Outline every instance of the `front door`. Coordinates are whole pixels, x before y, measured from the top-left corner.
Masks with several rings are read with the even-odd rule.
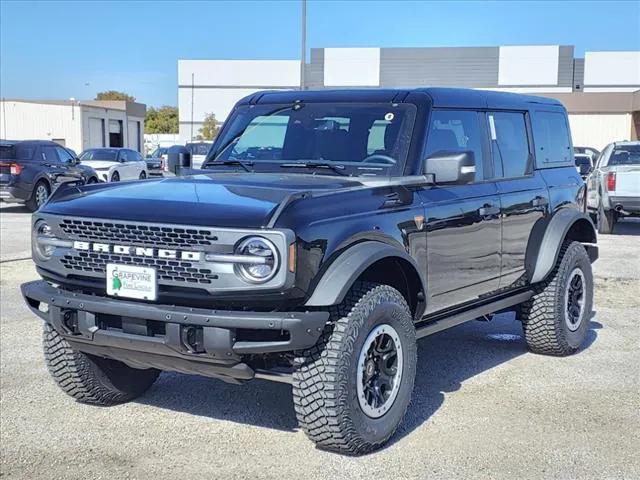
[[[433,110],[425,153],[425,159],[442,151],[469,151],[473,153],[476,166],[475,182],[464,185],[439,185],[421,192],[425,208],[425,225],[427,241],[427,315],[448,307],[475,300],[498,289],[500,272],[501,236],[500,201],[496,184],[486,180],[490,163],[489,149],[483,121],[483,113],[461,110]]]

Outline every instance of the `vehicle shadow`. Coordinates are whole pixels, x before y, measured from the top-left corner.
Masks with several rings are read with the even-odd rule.
[[[11,204],[13,205],[6,206],[2,206],[2,208],[0,208],[0,214],[24,214],[24,213],[28,214],[32,213],[27,209],[27,207],[21,204]]]
[[[636,218],[627,218],[617,222],[614,227],[612,235],[638,236],[640,236],[640,219]]]
[[[516,321],[513,314],[497,315],[492,322],[470,322],[426,338],[419,341],[417,374],[412,403],[402,424],[392,439],[389,446],[417,428],[426,421],[440,408],[444,401],[444,394],[459,390],[463,382],[527,352],[520,323]],[[214,379],[167,372],[163,374],[149,392],[136,401],[143,404],[184,413],[284,431],[294,431],[298,428],[289,385],[261,380],[255,380],[241,386],[233,385]],[[583,350],[589,347],[597,337],[596,329],[602,328],[601,324],[593,321]]]

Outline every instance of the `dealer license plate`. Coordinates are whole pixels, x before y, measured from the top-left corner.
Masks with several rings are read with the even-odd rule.
[[[155,268],[116,264],[107,264],[106,268],[107,272],[106,285],[108,295],[129,298],[147,300],[156,300],[157,296],[157,277]]]

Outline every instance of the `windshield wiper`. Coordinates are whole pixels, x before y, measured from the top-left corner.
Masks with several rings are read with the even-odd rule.
[[[330,169],[342,175],[348,175],[344,172],[345,166],[340,164],[336,164],[329,162],[316,162],[312,161],[310,162],[302,162],[284,163],[280,164],[280,167],[285,168],[319,168]]]
[[[251,161],[244,162],[239,160],[225,160],[223,161],[215,161],[206,165],[207,167],[219,165],[230,166],[241,166],[245,171],[249,172],[253,172],[253,169],[249,168],[255,164]]]

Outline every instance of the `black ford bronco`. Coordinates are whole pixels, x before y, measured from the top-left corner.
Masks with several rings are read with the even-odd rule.
[[[44,320],[44,356],[53,378],[65,392],[81,402],[108,405],[131,400],[148,390],[163,369],[202,375],[237,383],[259,378],[292,383],[294,408],[301,428],[322,448],[355,455],[383,446],[400,424],[411,398],[416,372],[416,339],[501,311],[516,310],[530,351],[553,355],[574,354],[586,338],[592,309],[593,281],[591,264],[598,256],[594,226],[585,211],[585,185],[575,168],[565,108],[555,100],[504,93],[428,88],[411,90],[366,90],[259,92],[239,101],[223,126],[201,169],[171,178],[116,184],[89,185],[58,190],[33,217],[33,256],[42,279],[21,286],[28,306]]]

